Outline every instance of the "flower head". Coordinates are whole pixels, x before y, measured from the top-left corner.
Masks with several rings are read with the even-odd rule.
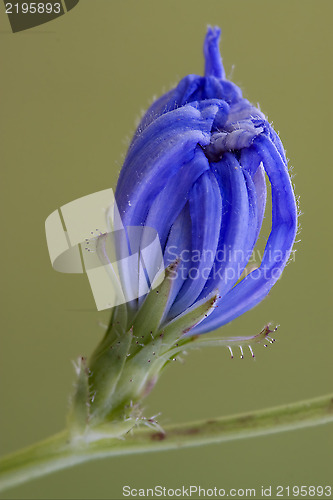
[[[219,300],[217,307],[191,330],[191,334],[205,333],[227,323],[259,303],[268,293],[279,277],[287,262],[294,242],[297,226],[297,210],[283,146],[278,136],[261,111],[244,98],[240,89],[226,78],[219,50],[220,29],[209,27],[204,42],[205,76],[188,75],[174,88],[154,102],[143,117],[132,141],[120,175],[116,191],[116,200],[124,226],[139,226],[154,228],[158,233],[166,266],[177,261],[177,270],[164,317],[166,322],[174,319],[217,291]],[[265,211],[266,195],[266,173],[271,185],[272,201],[272,226],[260,266],[240,280],[258,239]],[[132,284],[140,279],[140,272],[131,275]],[[141,301],[131,303],[134,309],[138,308]]]
[[[114,308],[110,324],[86,367],[84,359],[78,363],[78,384],[71,415],[73,432],[83,433],[86,423],[96,428],[111,420],[121,422],[114,430],[116,435],[126,432],[138,421],[137,405],[151,390],[165,366],[182,352],[198,345],[227,346],[233,358],[232,344],[237,344],[243,359],[243,348],[248,347],[254,358],[252,346],[257,343],[273,342],[268,326],[255,336],[210,339],[197,335],[214,329],[230,321],[260,302],[278,279],[288,259],[296,234],[297,210],[283,147],[279,138],[261,112],[242,97],[240,89],[226,79],[218,47],[220,30],[209,28],[204,42],[205,76],[190,75],[181,80],[178,86],[153,103],[144,116],[133,138],[118,181],[115,210],[109,210],[111,228],[117,229],[116,247],[121,284],[120,289],[125,299]],[[260,266],[248,274],[244,272],[259,236],[265,211],[266,193],[266,173],[271,185],[272,201],[272,226]],[[107,266],[106,233],[97,239],[96,250]],[[159,238],[158,249],[150,245],[152,234]],[[143,281],[153,281],[148,294]],[[158,273],[158,264],[162,255],[162,273]]]

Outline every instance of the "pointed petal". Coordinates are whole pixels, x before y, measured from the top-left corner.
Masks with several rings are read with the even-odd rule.
[[[225,73],[220,54],[219,47],[220,36],[221,30],[217,27],[213,28],[209,26],[207,32],[204,42],[205,71],[205,77],[214,76],[218,78],[225,79]]]

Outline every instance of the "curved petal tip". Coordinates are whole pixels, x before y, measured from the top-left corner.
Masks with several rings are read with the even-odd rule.
[[[204,42],[205,71],[205,76],[207,77],[211,76],[222,79],[225,79],[225,73],[219,49],[219,44],[221,31],[219,27],[214,27],[208,26],[207,31]]]

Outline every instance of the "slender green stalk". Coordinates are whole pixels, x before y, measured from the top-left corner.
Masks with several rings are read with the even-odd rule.
[[[94,435],[92,431],[80,439],[70,440],[68,432],[64,431],[48,439],[0,460],[0,491],[5,489],[64,468],[94,459],[129,454],[168,450],[192,446],[196,446],[270,434],[333,422],[333,393],[322,397],[306,401],[250,413],[179,425],[173,425],[165,428],[165,434],[156,430],[143,426],[136,429],[122,440],[106,435]]]

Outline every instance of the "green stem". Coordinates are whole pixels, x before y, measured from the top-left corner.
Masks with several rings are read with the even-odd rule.
[[[64,431],[48,439],[0,460],[0,491],[5,489],[61,469],[94,459],[129,454],[167,450],[222,442],[291,430],[333,422],[333,393],[322,397],[292,404],[250,413],[185,424],[169,426],[165,428],[165,434],[144,426],[136,429],[123,440],[107,436],[94,436],[92,432],[86,435],[85,439],[70,441],[68,432]]]

